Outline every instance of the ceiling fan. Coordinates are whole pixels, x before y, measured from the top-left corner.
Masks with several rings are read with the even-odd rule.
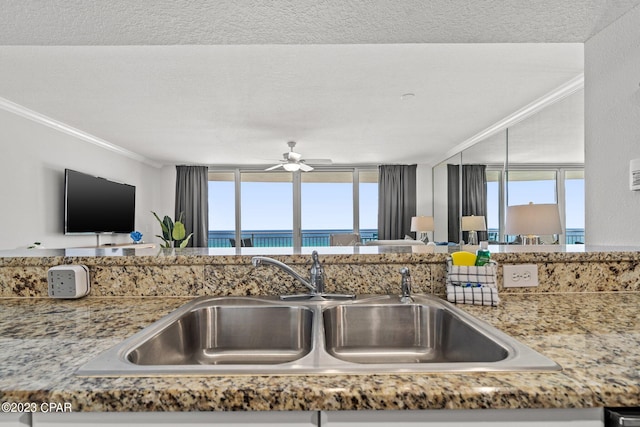
[[[286,171],[292,172],[300,170],[304,172],[312,171],[314,168],[306,164],[306,161],[302,159],[302,155],[293,151],[293,150],[296,145],[296,141],[289,141],[287,144],[290,148],[289,152],[283,153],[283,160],[278,164],[264,170],[269,171],[282,167]],[[331,164],[331,160],[325,159],[318,159],[309,161],[313,163]]]

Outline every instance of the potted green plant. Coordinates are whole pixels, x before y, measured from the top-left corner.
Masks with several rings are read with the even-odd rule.
[[[160,246],[167,248],[177,247],[182,248],[186,247],[193,233],[192,233],[187,236],[184,224],[182,221],[183,212],[181,212],[177,220],[173,221],[169,216],[165,215],[162,221],[156,213],[152,211],[153,214],[160,224],[162,231],[162,235],[155,235],[163,240],[164,244]]]

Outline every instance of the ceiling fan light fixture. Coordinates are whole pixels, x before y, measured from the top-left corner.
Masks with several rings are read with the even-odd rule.
[[[293,172],[297,171],[300,169],[300,165],[297,163],[285,163],[284,162],[283,167],[286,171]]]

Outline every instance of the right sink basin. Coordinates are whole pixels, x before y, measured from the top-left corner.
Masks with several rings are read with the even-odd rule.
[[[422,304],[397,304],[367,305],[343,305],[331,307],[323,311],[326,350],[330,355],[344,361],[362,364],[400,364],[482,362],[496,362],[506,359],[509,355],[508,349],[490,337],[480,329],[475,328],[445,308]]]

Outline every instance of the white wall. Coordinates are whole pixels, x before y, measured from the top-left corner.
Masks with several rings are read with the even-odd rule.
[[[640,5],[629,12],[585,43],[585,142],[586,242],[590,244],[623,245],[638,245],[640,234],[640,191],[631,192],[629,188],[629,160],[640,157]]]
[[[440,242],[447,242],[448,240],[448,172],[447,163],[442,163],[433,168],[433,181],[434,219],[435,231],[434,240]]]
[[[160,231],[150,211],[155,210],[162,212],[173,202],[175,183],[169,188],[170,196],[165,198],[160,183],[167,184],[162,175],[171,174],[119,154],[80,140],[71,136],[0,109],[0,158],[2,162],[0,169],[0,179],[2,183],[0,190],[0,221],[2,228],[0,235],[0,249],[12,249],[26,246],[38,240],[47,248],[57,248],[95,245],[96,236],[67,236],[63,235],[64,191],[64,169],[68,168],[122,182],[136,186],[136,228],[143,233],[145,241],[157,241],[153,236]],[[129,235],[101,236],[101,242],[108,243],[130,242]]]
[[[416,170],[416,205],[417,215],[422,216],[432,216],[432,204],[433,200],[432,193],[432,168],[430,165],[422,164],[418,164]]]
[[[433,174],[431,166],[426,164],[418,164],[416,170],[416,215],[421,216],[433,216],[433,191],[432,178]],[[434,232],[427,232],[430,241],[433,241],[434,237]]]

